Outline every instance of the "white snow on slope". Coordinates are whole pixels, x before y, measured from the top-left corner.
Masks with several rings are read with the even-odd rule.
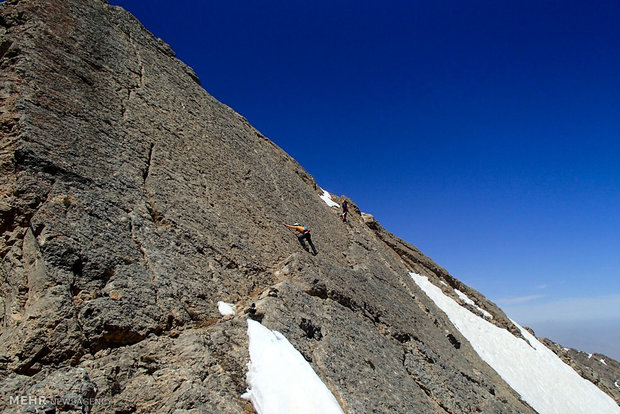
[[[340,207],[339,204],[333,201],[329,192],[325,190],[323,190],[323,195],[320,196],[321,199],[330,207]]]
[[[250,388],[242,397],[251,401],[257,414],[343,414],[338,402],[301,354],[296,350],[282,334],[276,331],[272,331],[255,321],[248,320],[249,351],[251,360],[248,364],[247,380]]]
[[[519,326],[524,337],[530,342],[531,346],[524,340],[517,338],[506,330],[498,327],[471,312],[446,295],[425,277],[411,272],[411,277],[448,317],[455,326],[469,342],[482,359],[486,362],[531,406],[541,414],[620,414],[620,407],[607,395],[590,382],[584,379],[527,331]]]
[[[218,304],[218,310],[222,316],[233,315],[237,314],[236,313],[234,309],[234,305],[232,304],[221,301],[219,301]]]
[[[454,289],[455,293],[466,303],[470,305],[475,307],[477,309],[486,317],[490,319],[493,319],[493,317],[490,313],[483,309],[479,306],[463,292],[457,289]]]

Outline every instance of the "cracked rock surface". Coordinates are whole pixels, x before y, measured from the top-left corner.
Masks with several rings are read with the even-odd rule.
[[[441,311],[422,292],[406,273],[411,270],[427,276],[457,300],[456,287],[493,316],[493,322],[516,333],[513,325],[495,305],[448,274],[416,248],[393,236],[351,202],[348,225],[341,222],[338,210],[327,206],[314,179],[295,161],[231,109],[208,95],[209,79],[199,81],[192,69],[177,59],[168,45],[154,37],[126,11],[99,0],[8,0],[0,4],[0,128],[2,135],[0,150],[0,317],[0,410],[21,413],[26,407],[9,403],[9,396],[46,395],[45,411],[123,413],[140,412],[250,413],[253,407],[242,398],[248,354],[247,320],[248,316],[281,333],[304,355],[347,413],[472,413],[529,413],[533,412],[478,356]],[[295,221],[309,225],[319,254],[315,257],[302,250],[295,235],[281,224]],[[220,316],[217,301],[235,304],[237,316]]]

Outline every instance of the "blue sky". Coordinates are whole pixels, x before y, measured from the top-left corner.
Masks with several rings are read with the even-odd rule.
[[[188,2],[113,0],[133,13],[152,32],[170,44],[180,59],[193,67],[208,92],[246,117],[250,122],[300,162],[325,190],[346,195],[397,235],[415,245],[458,278],[482,292],[520,322],[571,347],[570,336],[556,333],[560,324],[574,330],[605,318],[615,327],[620,321],[620,94],[620,1],[511,1],[370,1],[288,2],[282,1]],[[584,350],[605,352],[620,359],[620,346],[593,342]],[[618,334],[617,329],[603,329],[601,335]],[[580,319],[566,308],[581,308]]]

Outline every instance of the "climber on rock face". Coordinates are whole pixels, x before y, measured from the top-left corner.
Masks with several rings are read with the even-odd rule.
[[[346,199],[342,204],[342,210],[343,212],[341,216],[343,222],[347,223],[348,210],[349,212],[348,202]]]
[[[298,223],[294,223],[293,225],[289,225],[285,223],[283,224],[287,227],[296,230],[299,234],[298,239],[304,250],[309,251],[308,247],[306,245],[305,241],[307,240],[309,245],[312,249],[314,255],[318,254],[317,253],[316,249],[311,239],[310,230],[309,226],[303,226]]]

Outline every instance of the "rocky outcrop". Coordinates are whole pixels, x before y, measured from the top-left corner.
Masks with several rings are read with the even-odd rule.
[[[348,225],[319,197],[323,192],[300,165],[228,107],[215,100],[201,86],[196,74],[127,12],[99,0],[31,0],[0,3],[1,110],[0,183],[0,288],[3,325],[0,337],[0,404],[5,412],[22,412],[19,397],[44,397],[40,409],[91,412],[252,412],[251,404],[240,398],[246,387],[245,376],[248,355],[246,318],[250,317],[284,334],[312,365],[347,413],[379,412],[518,413],[534,412],[476,353],[445,316],[406,274],[412,270],[444,283],[447,293],[459,300],[455,287],[476,300],[475,312],[490,312],[493,323],[517,332],[501,310],[448,274],[414,247],[392,236],[352,204]],[[294,234],[281,224],[297,221],[310,225],[318,256],[302,251]],[[221,317],[216,304],[221,300],[235,304],[238,315]]]

